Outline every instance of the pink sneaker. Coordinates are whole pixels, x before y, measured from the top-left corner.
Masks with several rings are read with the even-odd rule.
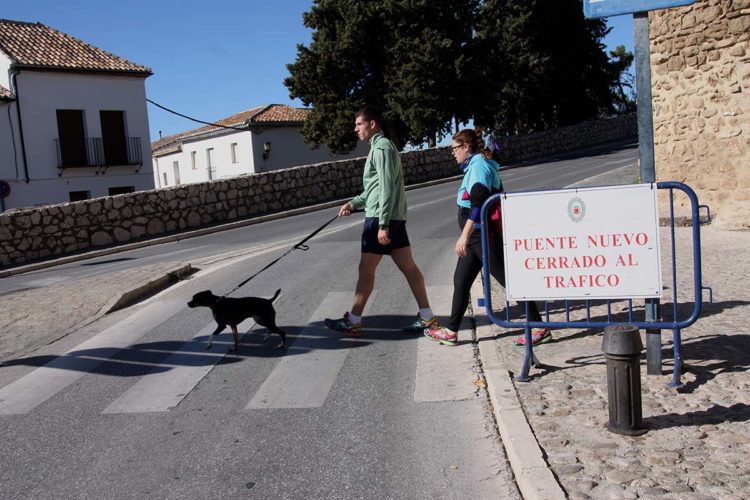
[[[532,330],[531,334],[532,342],[532,346],[548,342],[552,339],[551,332],[549,328]],[[525,346],[525,336],[515,338],[513,343],[517,346]]]
[[[453,332],[442,326],[437,325],[437,326],[425,329],[423,334],[427,337],[444,345],[453,346],[457,345],[457,333]]]

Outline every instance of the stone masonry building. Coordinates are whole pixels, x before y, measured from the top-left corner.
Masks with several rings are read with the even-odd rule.
[[[650,12],[650,32],[656,174],[657,180],[676,180],[684,182],[695,189],[701,203],[709,205],[716,224],[723,229],[750,229],[750,0],[697,0],[693,5]],[[674,198],[679,215],[687,215],[687,201],[684,196]],[[666,216],[664,203],[662,199],[662,214]]]

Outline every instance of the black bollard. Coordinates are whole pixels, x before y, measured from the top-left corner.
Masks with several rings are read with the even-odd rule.
[[[607,378],[609,409],[609,418],[608,429],[615,433],[632,436],[644,434],[648,430],[642,426],[642,411],[640,369],[640,354],[643,348],[638,328],[632,325],[612,325],[605,328],[602,344],[602,350],[607,361]]]

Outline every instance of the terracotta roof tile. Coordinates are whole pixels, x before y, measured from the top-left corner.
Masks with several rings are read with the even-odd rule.
[[[0,100],[11,100],[16,99],[14,95],[11,91],[0,85]]]
[[[245,128],[247,124],[265,126],[301,125],[311,110],[303,108],[294,108],[284,105],[272,104],[252,108],[219,120],[214,123],[228,127],[236,127]],[[212,125],[208,125],[203,127],[162,138],[152,144],[152,151],[154,155],[170,153],[178,149],[184,140],[207,136],[221,131],[223,128]]]
[[[95,71],[142,74],[149,75],[152,71],[147,67],[136,64],[40,23],[30,23],[0,19],[0,50],[7,54],[16,65],[23,67],[63,69],[78,71]]]
[[[253,117],[253,122],[261,123],[272,122],[299,123],[303,122],[310,111],[309,109],[297,108],[281,105],[271,105]]]

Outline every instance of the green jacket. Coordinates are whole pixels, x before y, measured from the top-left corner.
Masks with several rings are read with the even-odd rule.
[[[364,207],[366,217],[378,217],[380,225],[386,225],[392,220],[406,220],[407,209],[405,196],[403,172],[398,152],[392,142],[384,136],[381,131],[371,137],[369,141],[371,148],[366,161],[363,174],[364,191],[350,201],[356,210]]]

